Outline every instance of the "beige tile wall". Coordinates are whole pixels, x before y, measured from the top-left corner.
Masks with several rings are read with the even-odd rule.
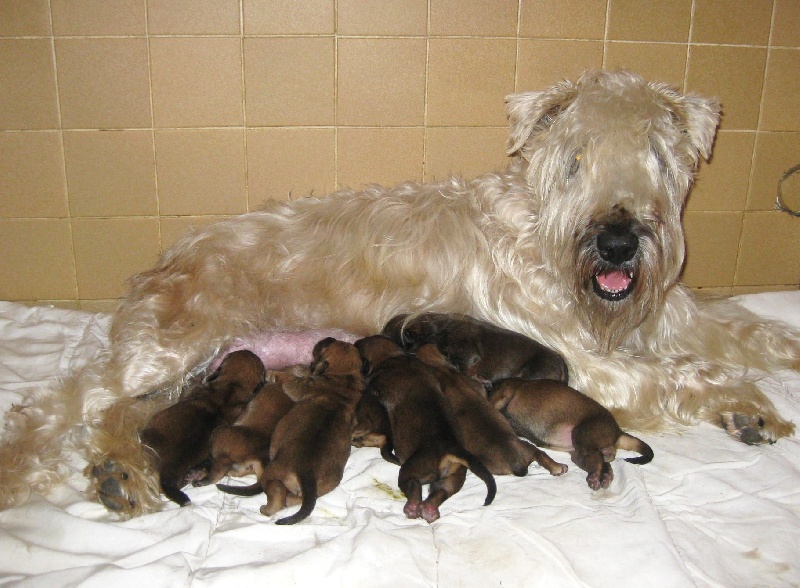
[[[0,0],[0,299],[49,302],[91,309],[111,308],[127,276],[146,267],[187,228],[257,208],[264,200],[324,193],[343,186],[441,178],[453,173],[470,176],[504,166],[506,127],[502,98],[510,92],[541,88],[590,67],[627,67],[686,89],[719,96],[725,112],[712,164],[703,166],[685,215],[689,255],[684,277],[691,286],[729,292],[798,287],[800,283],[800,220],[772,210],[779,176],[800,160],[800,2],[793,0],[305,0]],[[800,208],[800,181],[788,184],[787,199]]]

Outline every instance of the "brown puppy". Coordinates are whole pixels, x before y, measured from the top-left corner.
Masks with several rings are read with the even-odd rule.
[[[359,353],[352,344],[328,338],[318,342],[314,348],[311,375],[303,377],[289,377],[283,383],[283,391],[296,403],[277,425],[271,440],[268,465],[264,467],[257,485],[241,488],[218,485],[221,490],[237,494],[250,495],[255,487],[263,489],[269,502],[260,509],[262,514],[271,516],[286,506],[302,503],[300,510],[291,516],[277,520],[275,524],[294,524],[308,517],[314,509],[318,497],[334,489],[341,480],[350,451],[350,442],[356,405],[361,397],[364,387]]]
[[[457,437],[466,450],[478,457],[493,474],[525,476],[532,461],[536,461],[553,475],[561,475],[567,471],[567,466],[554,461],[551,457],[533,445],[519,438],[509,423],[485,398],[483,388],[479,383],[456,370],[441,353],[435,344],[422,345],[416,352],[417,358],[432,368],[439,382],[446,413],[453,425]]]
[[[373,395],[384,408],[389,419],[394,451],[401,464],[397,485],[407,498],[403,511],[408,518],[423,518],[430,523],[440,518],[439,506],[463,487],[468,467],[485,482],[488,490],[484,505],[488,505],[493,501],[496,491],[495,481],[485,466],[459,444],[439,404],[438,383],[433,373],[418,360],[405,354],[397,344],[383,336],[372,336],[356,342],[368,373],[367,395]],[[423,484],[430,484],[429,496],[422,501],[422,488]]]
[[[399,461],[393,453],[393,444],[391,436],[391,426],[386,411],[374,395],[365,393],[357,405],[353,431],[351,437],[351,444],[356,447],[379,447],[382,458],[399,466]]]
[[[389,320],[382,332],[409,350],[427,343],[435,343],[443,355],[461,372],[477,379],[489,388],[498,381],[512,377],[527,379],[554,379],[566,383],[568,379],[568,369],[565,361],[559,354],[533,339],[518,333],[466,315],[430,313],[412,317],[400,315]]]
[[[162,492],[171,500],[182,506],[190,502],[188,496],[180,490],[197,474],[197,467],[209,458],[209,439],[217,425],[233,423],[247,404],[264,383],[265,371],[261,360],[250,351],[238,351],[228,355],[217,370],[196,388],[191,390],[186,398],[154,415],[140,434],[141,442],[152,449],[156,454]]]
[[[613,461],[618,448],[640,453],[642,457],[625,459],[633,464],[646,464],[653,459],[653,451],[645,442],[622,431],[611,413],[594,400],[562,383],[550,380],[528,381],[517,379],[509,379],[497,385],[490,396],[491,403],[507,417],[516,433],[542,446],[570,452],[572,461],[588,473],[587,482],[591,489],[607,488],[613,479],[613,470],[608,462]]]
[[[203,486],[217,482],[230,471],[235,475],[254,474],[259,477],[269,460],[269,450],[272,435],[280,419],[288,413],[295,404],[285,393],[281,382],[289,378],[299,377],[311,374],[308,366],[293,366],[284,370],[271,370],[267,372],[267,382],[249,403],[247,407],[234,424],[220,426],[215,429],[210,440],[211,463],[206,476],[192,482],[194,486]]]

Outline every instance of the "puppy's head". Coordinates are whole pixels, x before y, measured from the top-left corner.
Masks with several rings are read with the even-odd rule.
[[[409,349],[415,346],[431,341],[437,334],[439,330],[438,322],[443,315],[432,314],[414,315],[403,314],[393,317],[384,327],[381,334],[392,339],[405,349]]]
[[[388,337],[383,335],[374,335],[356,341],[355,345],[361,357],[362,361],[363,373],[368,376],[375,367],[389,358],[403,355],[403,351],[397,343]]]
[[[315,375],[352,375],[360,377],[361,373],[361,358],[357,349],[354,345],[329,337],[318,342],[313,349],[312,355],[311,372]]]
[[[444,356],[436,345],[432,343],[427,343],[418,347],[414,352],[418,359],[429,365],[439,367],[443,367],[455,369],[455,366]]]
[[[206,378],[205,382],[213,394],[224,396],[221,401],[233,404],[248,402],[257,391],[262,387],[266,380],[266,371],[260,358],[248,350],[240,350],[232,353],[227,356],[216,371]]]

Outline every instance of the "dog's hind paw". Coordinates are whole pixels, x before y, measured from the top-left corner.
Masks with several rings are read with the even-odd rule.
[[[132,516],[136,508],[136,502],[127,491],[127,483],[130,475],[110,459],[99,465],[90,466],[90,474],[93,480],[97,497],[103,505],[110,510],[125,516]]]
[[[721,415],[722,425],[726,432],[736,439],[748,445],[769,444],[775,443],[778,438],[790,435],[794,432],[794,424],[777,419],[766,421],[762,416],[735,412],[723,412]]]

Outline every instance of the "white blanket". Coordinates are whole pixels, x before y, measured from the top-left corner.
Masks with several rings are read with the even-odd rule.
[[[477,586],[595,587],[792,586],[800,585],[800,442],[794,436],[770,446],[748,446],[735,442],[712,425],[699,425],[679,434],[641,434],[656,452],[654,462],[639,467],[618,459],[613,465],[616,478],[609,489],[593,492],[567,454],[551,452],[554,458],[572,466],[567,474],[556,479],[534,465],[526,478],[498,477],[495,503],[484,508],[485,485],[470,474],[463,490],[441,506],[442,518],[434,523],[407,519],[402,512],[404,500],[397,488],[397,467],[383,461],[375,448],[353,449],[340,487],[320,498],[312,515],[300,524],[280,528],[258,512],[264,496],[243,498],[222,494],[213,487],[187,489],[193,504],[180,508],[169,502],[161,512],[120,523],[99,504],[84,499],[83,463],[76,455],[72,479],[45,497],[34,496],[26,505],[0,513],[0,585],[49,586],[370,586]],[[4,412],[30,385],[41,384],[88,360],[106,343],[108,316],[0,302],[0,411]],[[800,291],[743,296],[739,301],[753,311],[800,326]],[[800,424],[800,373],[780,372],[764,379],[761,385],[783,414]]]

